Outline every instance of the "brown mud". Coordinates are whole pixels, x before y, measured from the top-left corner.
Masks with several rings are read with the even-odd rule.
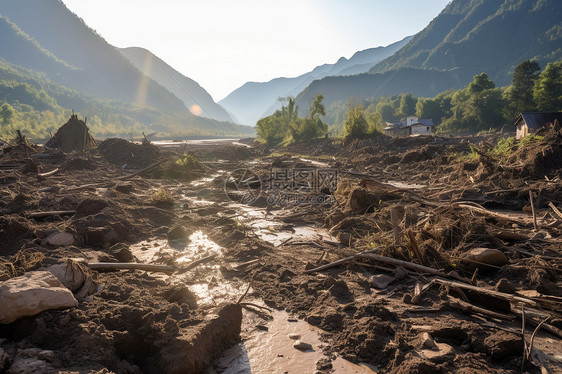
[[[273,150],[251,142],[181,145],[173,149],[109,138],[89,152],[66,154],[33,146],[7,149],[0,159],[0,281],[69,261],[78,265],[86,280],[74,293],[80,304],[74,309],[46,311],[0,327],[0,372],[13,373],[183,373],[276,372],[268,366],[231,370],[220,355],[237,344],[250,356],[267,347],[267,332],[285,334],[293,318],[314,328],[321,343],[311,342],[318,357],[299,352],[298,359],[314,361],[311,366],[317,373],[348,372],[338,368],[342,358],[381,373],[521,373],[562,372],[562,291],[561,218],[550,206],[562,207],[562,137],[552,128],[541,140],[527,145],[508,156],[492,156],[487,151],[499,140],[497,136],[465,138],[429,137],[359,140],[344,144],[328,139]],[[337,189],[319,189],[315,200],[303,199],[300,203],[284,204],[267,200],[273,171],[304,169],[338,170]],[[93,271],[84,264],[95,262],[145,263],[175,266],[172,273],[156,273],[139,270]],[[249,170],[258,177],[240,188],[227,175],[237,169]],[[48,243],[52,233],[71,233],[73,244],[56,246]],[[408,263],[403,267],[356,255],[365,251]],[[260,192],[244,205],[230,193]],[[472,144],[479,157],[464,161],[454,155],[470,153]],[[348,257],[349,261],[314,272],[314,268]],[[279,349],[276,362],[288,362],[292,356]],[[407,264],[421,265],[439,272],[416,271]],[[304,188],[293,192],[304,198],[312,194]],[[300,373],[293,364],[280,372]],[[497,257],[483,257],[481,247]],[[291,352],[293,341],[287,338],[287,346]],[[127,177],[149,167],[143,174]],[[522,336],[522,315],[526,322]]]

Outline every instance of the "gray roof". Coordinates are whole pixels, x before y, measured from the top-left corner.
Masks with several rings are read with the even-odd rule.
[[[562,112],[526,112],[520,114],[514,125],[518,125],[522,119],[527,125],[529,129],[537,130],[542,127],[548,123],[554,122],[555,119],[562,123]]]

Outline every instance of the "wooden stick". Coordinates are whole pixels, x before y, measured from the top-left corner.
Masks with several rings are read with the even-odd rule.
[[[379,248],[349,256],[334,262],[314,268],[313,269],[305,270],[304,273],[307,274],[325,270],[348,262],[352,261],[358,257],[361,257],[362,255],[371,253],[377,250]]]
[[[52,216],[67,215],[73,215],[77,212],[74,210],[66,210],[62,211],[53,211],[35,212],[31,212],[27,214],[28,219],[29,218],[44,218]]]
[[[55,169],[49,172],[43,173],[41,173],[37,174],[37,178],[40,179],[45,178],[49,176],[53,175],[59,172],[61,170],[58,168]]]
[[[421,265],[424,265],[421,253],[418,246],[415,236],[411,229],[406,232],[410,241],[410,247]]]
[[[398,245],[400,244],[400,229],[399,225],[398,208],[395,207],[391,209],[391,221],[393,229],[395,244]]]
[[[458,282],[449,281],[442,279],[437,278],[434,280],[438,283],[451,287],[456,287],[473,291],[488,295],[499,298],[509,301],[516,301],[524,303],[529,305],[536,306],[538,303],[530,299],[517,296],[493,290],[487,289],[480,287]]]
[[[115,179],[119,180],[126,180],[131,178],[142,174],[162,164],[169,160],[162,160],[149,166],[137,172],[130,174],[126,176],[123,176]]]
[[[516,318],[511,315],[507,315],[499,313],[486,309],[479,307],[449,295],[447,297],[451,300],[446,303],[446,305],[454,309],[457,309],[467,313],[477,313],[504,320],[512,320]]]
[[[454,203],[453,206],[461,208],[466,208],[483,214],[494,218],[504,219],[505,220],[517,223],[522,224],[521,219],[514,218],[510,216],[504,214],[493,212],[482,207],[471,205],[464,203]]]
[[[214,254],[213,254],[206,257],[193,261],[185,266],[179,266],[177,269],[177,273],[180,274],[192,269],[201,264],[208,262],[213,259],[218,255]]]
[[[86,265],[93,270],[130,270],[128,269],[141,270],[155,272],[171,273],[177,268],[173,266],[163,265],[146,264],[140,263],[87,263]]]
[[[558,218],[562,220],[562,214],[552,202],[548,202],[550,203],[548,204],[554,212],[558,217]]]
[[[533,219],[533,223],[534,229],[536,232],[538,228],[537,225],[537,221],[535,208],[534,203],[534,198],[533,193],[530,189],[529,192],[529,197],[532,213]]]

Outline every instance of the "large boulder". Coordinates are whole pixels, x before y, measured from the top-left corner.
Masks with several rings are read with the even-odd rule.
[[[480,268],[480,270],[487,270],[492,269],[495,267],[500,267],[507,264],[509,261],[506,256],[503,252],[497,249],[487,248],[473,248],[464,254],[463,258],[466,260],[467,268],[473,272],[476,268]]]
[[[77,306],[78,302],[74,297],[71,291],[67,288],[51,273],[47,271],[33,271],[0,283],[0,303],[3,307],[0,310],[0,324],[9,324],[22,317],[27,316],[32,316],[46,310],[57,309],[63,309]]]

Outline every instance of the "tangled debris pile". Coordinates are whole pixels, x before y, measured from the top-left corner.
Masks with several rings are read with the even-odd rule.
[[[76,301],[25,314],[0,326],[0,367],[7,371],[135,373],[177,372],[198,373],[211,366],[219,373],[226,369],[212,360],[242,338],[264,337],[273,326],[268,308],[284,309],[291,316],[286,324],[299,318],[320,329],[323,346],[311,346],[326,355],[315,363],[317,373],[334,372],[338,358],[366,364],[380,373],[477,372],[505,373],[561,371],[559,344],[562,334],[561,223],[562,189],[561,170],[556,165],[561,139],[560,132],[554,128],[506,155],[491,152],[498,140],[491,135],[469,138],[424,137],[397,139],[357,140],[343,145],[329,138],[276,150],[257,145],[201,145],[175,151],[110,138],[81,158],[49,151],[36,154],[37,172],[24,174],[21,161],[6,154],[0,160],[0,281],[25,285],[25,277],[39,277],[46,291],[53,287]],[[322,188],[317,192],[325,198],[291,204],[270,203],[267,186],[274,171],[338,169],[338,189]],[[239,169],[251,170],[260,177],[263,195],[250,206],[230,201],[224,191],[227,173]],[[305,356],[311,352],[310,341],[286,339],[288,347]],[[171,163],[186,168],[174,177],[165,174]],[[244,188],[260,189],[259,181],[246,178]],[[38,178],[38,172],[57,169],[57,173]],[[292,193],[311,194],[303,184]],[[143,170],[125,173],[122,165]]]

